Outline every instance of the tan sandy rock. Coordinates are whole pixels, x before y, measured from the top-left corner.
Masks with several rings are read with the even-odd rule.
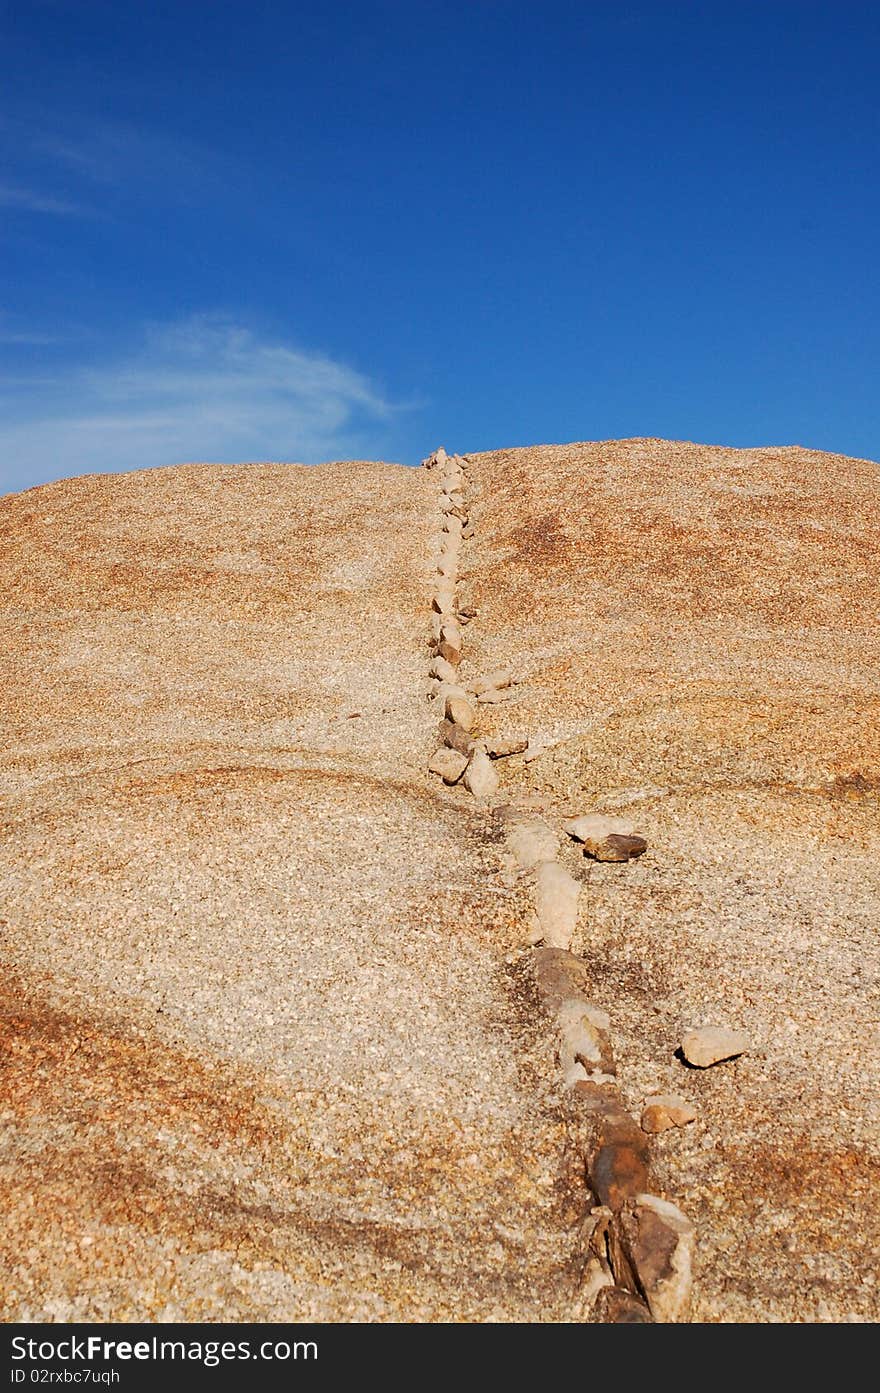
[[[493,796],[497,791],[499,784],[498,776],[485,752],[477,748],[471,757],[464,775],[464,782],[469,791],[477,798],[487,798]]]
[[[509,687],[513,681],[509,669],[499,668],[474,679],[470,685],[473,692],[477,696],[492,691],[499,690]]]
[[[456,724],[469,733],[473,728],[476,718],[476,713],[470,702],[465,698],[456,694],[451,694],[446,697],[445,710],[445,715],[448,720]]]
[[[428,771],[440,775],[446,784],[453,785],[461,778],[468,764],[468,757],[454,749],[444,746],[435,753],[428,765]]]
[[[553,861],[542,861],[535,869],[535,908],[542,941],[549,947],[568,949],[576,926],[581,885],[565,868]]]
[[[646,1133],[658,1133],[676,1127],[682,1127],[695,1120],[697,1115],[696,1109],[678,1095],[653,1095],[645,1100],[641,1114],[640,1125]]]
[[[681,1051],[688,1063],[695,1067],[705,1068],[743,1054],[749,1047],[748,1037],[742,1032],[722,1027],[706,1026],[686,1032],[681,1041]]]
[[[880,1076],[872,982],[880,908],[880,532],[880,465],[800,447],[739,450],[641,438],[500,451],[471,457],[468,484],[481,509],[467,577],[479,615],[468,631],[467,659],[475,673],[515,664],[528,675],[516,711],[531,750],[505,767],[505,798],[545,795],[576,811],[607,808],[650,837],[651,850],[622,869],[589,860],[590,933],[597,970],[614,971],[612,991],[597,991],[613,1014],[617,1053],[628,1062],[679,1044],[669,1020],[727,1022],[772,1048],[710,1071],[699,1101],[700,1125],[675,1133],[676,1161],[663,1153],[662,1186],[698,1227],[700,1256],[692,1316],[697,1321],[784,1322],[823,1319],[880,1319],[880,1291],[861,1282],[880,1249],[877,1138],[880,1134]],[[791,1252],[763,1215],[766,1195],[772,1194]],[[551,755],[525,761],[544,732],[561,741]],[[646,1021],[645,1003],[659,994],[675,1011]],[[821,1069],[807,1042],[822,1040]]]
[[[528,739],[522,738],[497,736],[487,738],[484,742],[487,754],[493,759],[505,758],[525,752],[528,747]]]
[[[531,870],[542,862],[555,860],[558,846],[558,837],[541,817],[515,814],[506,819],[505,836],[507,844],[522,869]]]

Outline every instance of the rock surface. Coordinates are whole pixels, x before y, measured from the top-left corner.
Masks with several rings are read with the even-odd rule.
[[[654,1095],[645,1100],[640,1119],[642,1129],[648,1133],[658,1133],[674,1127],[684,1126],[696,1119],[697,1111],[692,1105],[677,1095]]]
[[[794,448],[740,451],[641,439],[472,455],[462,490],[449,470],[451,515],[465,520],[467,582],[434,574],[441,468],[412,470],[380,465],[196,466],[62,482],[1,501],[0,882],[4,902],[1,1089],[2,1318],[28,1321],[571,1320],[574,1227],[557,1189],[564,1130],[544,1017],[514,962],[531,910],[531,885],[497,886],[499,821],[427,773],[440,706],[424,700],[434,613],[462,618],[465,674],[516,670],[516,726],[546,753],[504,764],[504,799],[520,811],[542,802],[555,829],[567,811],[600,807],[650,835],[652,853],[621,868],[580,857],[550,834],[551,854],[586,877],[590,906],[582,981],[562,949],[541,962],[612,1013],[620,1071],[637,1097],[683,1086],[675,1051],[685,1022],[734,1020],[753,1043],[737,1064],[687,1075],[699,1102],[697,1123],[655,1138],[610,1135],[604,1193],[619,1195],[621,1227],[639,1204],[640,1145],[651,1147],[652,1180],[696,1225],[700,1252],[690,1318],[709,1322],[878,1320],[880,1068],[875,1046],[876,926],[880,912],[880,473],[877,464]],[[496,702],[480,703],[481,739],[505,736],[511,712]],[[599,1304],[638,1315],[602,1278]],[[684,1250],[656,1210],[668,1263]],[[594,1085],[576,1060],[567,1099]]]
[[[738,1062],[688,1076],[699,1093],[697,1123],[653,1140],[656,1181],[697,1226],[699,1259],[691,1319],[710,1322],[880,1319],[880,1288],[865,1282],[880,1246],[880,1058],[876,1049],[877,924],[880,914],[880,466],[801,448],[736,450],[657,440],[629,440],[496,451],[470,458],[468,489],[481,500],[467,577],[479,615],[467,633],[468,672],[513,666],[529,678],[517,691],[516,726],[531,738],[559,741],[552,752],[506,764],[504,798],[542,797],[551,820],[598,808],[650,838],[650,852],[622,867],[585,860],[589,937],[572,945],[589,963],[588,995],[611,1011],[618,1059],[647,1066],[643,1091],[676,1092],[683,1072],[674,1054],[690,1022],[733,1022],[753,1043]],[[507,707],[481,706],[481,733],[487,741],[510,724]]]
[[[0,1210],[0,1314],[5,1321],[547,1321],[571,1317],[571,1238],[553,1194],[562,1128],[535,1072],[520,1067],[543,1038],[527,1020],[508,1030],[514,1014],[499,963],[516,938],[489,886],[493,852],[483,845],[484,818],[466,798],[454,807],[427,769],[437,711],[423,699],[432,586],[428,542],[438,509],[435,471],[366,464],[318,466],[194,466],[69,480],[0,500],[0,823],[0,881],[4,923],[0,980]]]
[[[685,1033],[681,1042],[682,1053],[689,1064],[699,1068],[705,1068],[743,1054],[749,1047],[748,1037],[742,1032],[720,1027],[705,1026]]]
[[[468,765],[468,757],[454,749],[445,747],[435,753],[428,765],[429,771],[442,777],[446,784],[453,785],[460,779]]]

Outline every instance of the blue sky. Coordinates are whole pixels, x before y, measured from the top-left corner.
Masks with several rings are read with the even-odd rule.
[[[382,458],[414,463],[441,441],[454,450],[647,435],[743,446],[786,442],[880,459],[880,93],[880,10],[873,4],[805,0],[657,3],[375,2],[0,0],[0,492],[78,473],[200,460]]]

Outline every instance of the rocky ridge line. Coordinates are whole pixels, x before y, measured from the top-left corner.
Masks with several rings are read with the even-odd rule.
[[[461,682],[462,630],[477,613],[470,596],[458,589],[461,544],[473,536],[465,495],[466,458],[450,455],[441,447],[422,463],[439,475],[441,536],[432,595],[432,659],[429,669],[435,703],[440,710],[439,745],[427,767],[450,787],[459,783],[502,819],[511,861],[531,879],[534,914],[527,967],[538,1000],[553,1024],[556,1057],[563,1095],[573,1189],[586,1185],[593,1201],[579,1224],[578,1247],[583,1263],[577,1301],[582,1318],[607,1323],[681,1322],[687,1320],[691,1298],[695,1227],[676,1205],[650,1192],[650,1156],[646,1131],[628,1113],[618,1083],[608,1014],[588,997],[588,966],[569,950],[577,921],[581,884],[558,860],[559,837],[544,819],[507,806],[493,806],[500,782],[493,763],[506,755],[528,751],[528,740],[482,740],[478,733],[478,703],[508,700],[514,677],[505,668],[466,683]],[[646,840],[614,829],[590,840],[573,826],[565,829],[601,859],[625,860],[646,850]]]

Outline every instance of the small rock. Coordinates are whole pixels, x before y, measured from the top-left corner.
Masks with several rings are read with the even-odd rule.
[[[443,720],[438,725],[438,735],[441,743],[464,754],[469,758],[474,749],[474,742],[469,733],[456,723],[448,720]]]
[[[533,955],[531,968],[536,991],[545,1009],[552,1015],[556,1015],[562,1004],[576,998],[589,1005],[590,977],[585,962],[568,951],[551,948],[541,948]]]
[[[432,608],[442,615],[453,615],[455,611],[455,585],[450,579],[445,579],[438,582],[432,602]]]
[[[699,1068],[705,1068],[740,1055],[747,1051],[749,1044],[746,1034],[726,1028],[707,1026],[686,1032],[681,1042],[681,1051],[688,1063]]]
[[[572,1088],[576,1083],[588,1080],[588,1075],[586,1070],[581,1062],[577,1060],[563,1070],[563,1087],[566,1089]]]
[[[696,1119],[696,1111],[687,1101],[676,1095],[654,1095],[645,1100],[641,1115],[640,1124],[644,1132],[655,1134],[676,1127],[684,1126]]]
[[[462,653],[461,642],[456,643],[451,640],[442,637],[437,648],[437,653],[453,666],[456,667],[460,664]]]
[[[502,689],[508,687],[512,684],[512,675],[507,669],[497,669],[485,675],[477,678],[472,682],[472,689],[476,695],[495,689]]]
[[[462,540],[467,541],[473,538],[474,534],[474,528],[472,524],[469,524],[463,528],[462,535]]]
[[[620,1215],[621,1246],[634,1273],[639,1290],[643,1292],[653,1319],[663,1324],[685,1320],[689,1310],[692,1288],[692,1271],[695,1236],[694,1226],[676,1206],[653,1195],[642,1193]]]
[[[547,946],[568,949],[576,925],[581,884],[563,867],[554,861],[544,861],[539,864],[536,871],[535,906],[543,941]]]
[[[448,697],[455,697],[463,700],[467,700],[467,695],[465,689],[458,683],[440,682],[435,693],[435,698],[440,705],[441,709],[445,712],[446,701]]]
[[[443,747],[435,753],[428,765],[429,772],[439,775],[447,785],[453,785],[461,778],[468,764],[468,757],[456,750],[448,747]]]
[[[439,656],[434,658],[429,667],[429,674],[440,680],[452,683],[457,684],[458,674],[456,669],[445,659]]]
[[[594,1310],[596,1320],[600,1323],[616,1324],[631,1323],[653,1323],[653,1319],[647,1306],[632,1293],[621,1287],[603,1283],[597,1294]]]
[[[606,1205],[616,1214],[627,1202],[632,1202],[647,1188],[649,1155],[647,1139],[626,1111],[618,1090],[611,1084],[589,1081],[576,1084],[571,1091],[575,1105],[581,1104],[584,1132],[582,1142],[589,1184],[599,1204]],[[612,1254],[612,1268],[616,1270]]]
[[[647,849],[648,844],[646,839],[637,835],[612,834],[597,843],[589,840],[584,843],[583,850],[585,855],[602,862],[623,863],[644,853]]]
[[[499,704],[516,700],[516,693],[510,689],[495,689],[493,688],[475,695],[478,703],[493,704]]]
[[[518,863],[523,869],[530,870],[543,861],[554,861],[556,854],[558,841],[548,824],[538,817],[519,816],[510,820],[505,833],[508,846]]]
[[[464,775],[464,784],[475,797],[481,798],[490,797],[498,790],[499,780],[490,760],[483,750],[476,749],[472,755]]]
[[[588,840],[599,841],[612,834],[632,834],[635,830],[633,824],[621,818],[598,813],[589,813],[567,821],[563,825],[563,830],[575,840],[583,842]]]
[[[474,725],[476,714],[474,709],[470,702],[464,697],[449,695],[446,700],[445,707],[446,718],[460,726],[466,731],[471,731]]]
[[[609,1033],[610,1021],[607,1013],[591,1003],[577,997],[564,1001],[556,1014],[556,1025],[559,1037],[558,1056],[560,1066],[564,1074],[578,1061],[584,1066],[585,1072],[598,1073],[607,1078],[613,1078],[616,1071]]]
[[[494,737],[485,741],[486,751],[490,758],[495,759],[503,758],[524,752],[528,746],[528,740],[509,737]]]

